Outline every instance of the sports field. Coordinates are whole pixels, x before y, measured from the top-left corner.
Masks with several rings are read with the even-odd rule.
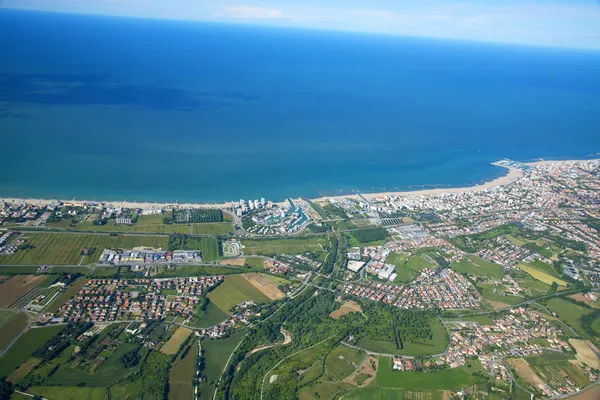
[[[326,236],[315,236],[313,237],[297,238],[250,240],[245,240],[242,242],[244,254],[253,255],[291,254],[298,254],[306,252],[322,252],[330,245]]]
[[[529,274],[534,278],[546,284],[550,285],[554,282],[561,286],[566,286],[567,282],[549,274],[549,273],[543,271],[537,268],[521,263],[519,266],[521,269]]]
[[[268,302],[269,298],[248,281],[243,275],[228,275],[225,279],[219,286],[208,294],[208,298],[224,312],[229,313],[232,307],[244,301],[252,300],[258,303]]]
[[[142,236],[112,236],[105,234],[61,233],[36,233],[26,233],[27,243],[33,245],[34,248],[18,251],[14,254],[9,256],[0,256],[0,264],[32,264],[36,265],[49,264],[65,264],[69,265],[88,264],[97,262],[100,255],[105,248],[115,248],[128,249],[141,246],[167,249],[167,237],[146,235]],[[92,255],[83,257],[81,253],[84,248],[93,248],[97,249]]]
[[[504,275],[504,266],[487,261],[475,255],[468,255],[462,260],[457,262],[453,262],[451,268],[460,273],[465,273],[470,275],[485,276],[500,278]]]

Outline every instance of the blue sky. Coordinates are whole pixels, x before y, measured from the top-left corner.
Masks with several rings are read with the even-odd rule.
[[[552,46],[600,49],[600,0],[381,0],[151,0],[0,0],[0,7],[61,12],[209,21],[339,30],[497,42]]]

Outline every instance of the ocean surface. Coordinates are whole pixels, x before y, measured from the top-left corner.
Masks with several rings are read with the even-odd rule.
[[[524,161],[540,158],[562,159],[588,157],[600,152],[600,52],[528,47],[348,33],[27,12],[0,10],[0,196],[154,201],[209,202],[255,198],[281,200],[288,196],[315,196],[357,189],[363,191],[406,189],[411,185],[461,186],[501,176],[507,171],[489,164],[504,157]]]

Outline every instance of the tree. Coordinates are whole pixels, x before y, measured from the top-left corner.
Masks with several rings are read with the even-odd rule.
[[[120,361],[124,367],[129,368],[135,367],[139,363],[140,357],[139,353],[137,348],[133,350],[132,350],[121,357]]]
[[[0,400],[9,400],[14,391],[12,383],[8,382],[3,377],[0,381]]]
[[[553,281],[550,287],[552,293],[556,293],[558,285],[556,281]]]

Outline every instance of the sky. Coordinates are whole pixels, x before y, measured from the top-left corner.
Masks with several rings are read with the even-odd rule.
[[[115,0],[0,0],[0,7],[33,10],[121,16],[191,20],[350,31],[482,41],[575,48],[600,49],[600,0],[352,0]]]

